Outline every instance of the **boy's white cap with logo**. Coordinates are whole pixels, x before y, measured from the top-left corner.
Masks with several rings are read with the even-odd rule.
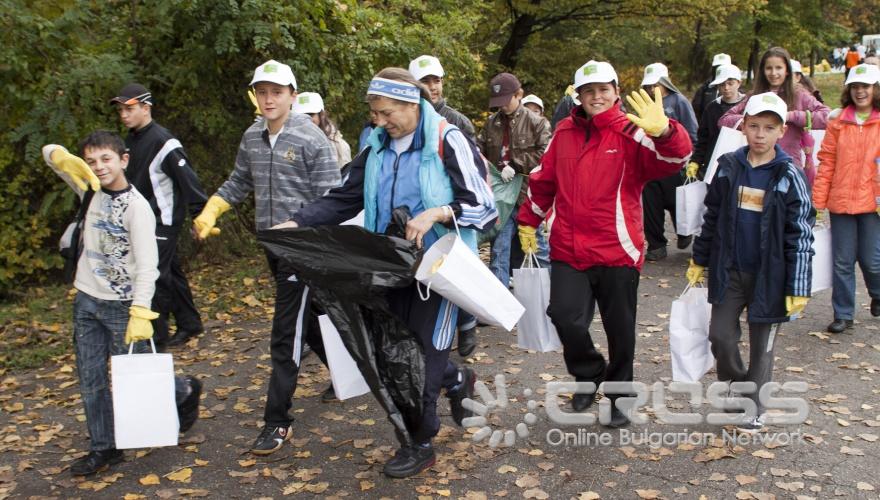
[[[742,73],[737,66],[730,64],[726,64],[718,67],[716,71],[715,78],[710,84],[710,86],[716,86],[730,79],[734,79],[742,82]]]
[[[442,78],[445,74],[444,70],[438,58],[428,55],[421,55],[410,62],[408,70],[416,80],[420,80],[425,77],[431,75]]]
[[[785,101],[772,92],[767,92],[761,94],[755,95],[749,98],[745,108],[744,115],[749,116],[753,116],[765,112],[771,112],[779,116],[784,124],[786,120],[788,110]]]
[[[792,73],[803,73],[802,66],[800,62],[794,59],[790,60],[792,69]]]
[[[644,86],[653,85],[659,82],[660,79],[664,77],[668,78],[669,76],[668,68],[663,63],[654,63],[645,67],[643,79],[640,86]]]
[[[296,91],[297,85],[296,80],[291,68],[287,65],[274,60],[270,60],[257,67],[249,86],[253,86],[257,83],[262,82],[269,82],[284,86],[291,85]]]
[[[324,110],[324,105],[322,97],[318,93],[310,92],[304,92],[298,94],[292,106],[292,111],[296,113],[306,114],[315,113],[319,113]]]
[[[528,103],[532,103],[538,105],[543,111],[544,107],[543,102],[540,98],[533,94],[530,94],[522,99],[521,103],[524,105]]]
[[[576,91],[584,85],[591,83],[613,83],[617,84],[618,80],[617,74],[613,67],[607,62],[590,60],[576,71],[574,75],[574,81],[573,86]]]
[[[853,83],[862,83],[872,85],[880,82],[880,67],[873,64],[859,64],[851,69],[846,79],[845,84],[846,85]]]
[[[712,66],[727,65],[731,65],[732,61],[731,56],[725,53],[719,53],[714,55],[712,63]]]

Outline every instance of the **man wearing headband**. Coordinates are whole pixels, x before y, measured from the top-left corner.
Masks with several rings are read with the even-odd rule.
[[[121,121],[130,132],[125,140],[130,158],[126,174],[130,182],[148,201],[156,218],[156,235],[159,257],[158,267],[160,274],[156,282],[153,306],[160,315],[153,323],[157,348],[164,350],[165,345],[179,345],[202,332],[204,328],[187,280],[176,253],[178,236],[188,214],[194,217],[204,208],[207,197],[179,140],[152,119],[153,98],[151,92],[139,83],[131,83],[122,88],[110,102],[116,106]],[[172,312],[175,317],[178,332],[169,343],[169,317]]]
[[[264,230],[288,221],[298,209],[340,184],[341,176],[337,161],[335,148],[308,115],[291,112],[291,108],[296,98],[296,81],[290,66],[270,59],[256,69],[251,83],[263,118],[250,126],[243,135],[235,162],[235,167],[228,179],[208,201],[203,211],[194,221],[194,231],[200,240],[220,232],[215,227],[218,217],[254,192],[256,230]],[[272,369],[269,382],[263,429],[249,451],[258,455],[268,455],[279,449],[290,437],[293,419],[290,415],[291,399],[295,391],[304,339],[324,361],[318,328],[310,309],[310,297],[305,286],[289,273],[285,273],[277,259],[267,255],[268,263],[275,280],[276,294],[270,345]]]
[[[371,118],[376,125],[369,138],[367,147],[352,160],[350,174],[345,184],[297,212],[293,217],[294,224],[304,226],[339,224],[364,209],[365,217],[364,228],[383,234],[391,222],[392,210],[407,206],[413,217],[405,228],[406,238],[427,249],[452,229],[452,218],[457,219],[463,241],[476,253],[477,231],[491,226],[497,217],[494,200],[485,179],[485,166],[476,148],[457,127],[446,122],[433,108],[427,89],[404,68],[385,68],[374,77],[367,92]],[[455,422],[460,425],[469,412],[463,408],[463,400],[472,397],[476,376],[469,368],[455,366],[449,358],[459,308],[435,293],[422,302],[414,283],[409,287],[398,290],[388,295],[389,309],[405,323],[422,346],[425,369],[425,381],[422,398],[422,418],[411,432],[413,446],[402,446],[384,468],[384,474],[395,478],[412,476],[434,464],[436,459],[431,442],[441,426],[436,410],[440,390],[445,389]]]

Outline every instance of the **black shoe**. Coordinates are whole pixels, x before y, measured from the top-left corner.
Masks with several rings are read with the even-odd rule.
[[[432,446],[425,447],[417,445],[413,447],[401,447],[395,454],[384,466],[383,471],[386,476],[394,478],[406,478],[417,474],[435,464],[436,458],[434,450]]]
[[[454,393],[446,393],[449,399],[453,419],[457,425],[462,426],[463,419],[473,415],[472,411],[468,410],[463,407],[463,401],[467,398],[473,398],[474,389],[476,378],[474,371],[466,367],[461,367],[462,381],[459,388]]]
[[[654,262],[667,258],[667,251],[666,247],[662,247],[652,250],[648,250],[646,254],[646,260]]]
[[[335,402],[337,399],[333,385],[332,386],[332,382],[327,389],[321,394],[321,401],[325,403]]]
[[[686,249],[692,242],[693,238],[692,234],[687,236],[678,236],[677,241],[677,248],[681,250]]]
[[[573,410],[577,412],[583,412],[592,405],[595,399],[595,393],[591,393],[587,394],[583,393],[574,393],[571,398],[571,405]]]
[[[458,347],[457,349],[460,356],[465,357],[470,356],[474,351],[477,345],[477,339],[476,337],[477,331],[475,327],[469,329],[460,331],[458,339]]]
[[[870,308],[870,312],[872,316],[876,317],[880,317],[880,299],[872,299],[871,301]]]
[[[70,468],[71,474],[75,476],[88,476],[107,469],[112,465],[122,462],[125,456],[121,450],[113,449],[108,450],[92,451],[86,456],[79,459],[72,464]]]
[[[187,342],[191,339],[203,333],[203,329],[198,331],[179,331],[168,341],[167,346],[170,347],[174,347],[185,344]]]
[[[196,378],[188,375],[185,380],[190,389],[189,393],[177,406],[179,421],[179,431],[183,433],[187,432],[194,424],[198,418],[199,414],[199,403],[202,390],[202,383]]]
[[[848,329],[853,329],[853,321],[849,320],[835,319],[832,323],[827,326],[827,331],[831,333],[841,333]]]
[[[604,424],[605,427],[614,428],[619,428],[627,426],[630,422],[628,418],[612,403],[611,414],[611,418],[608,424]]]
[[[289,440],[292,432],[292,427],[288,426],[284,427],[278,427],[266,425],[252,446],[250,452],[257,455],[268,455],[280,449],[284,442]]]

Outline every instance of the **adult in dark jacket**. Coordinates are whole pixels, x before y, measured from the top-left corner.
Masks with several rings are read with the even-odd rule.
[[[731,58],[728,54],[720,53],[713,56],[711,75],[697,90],[692,101],[692,106],[696,117],[702,124],[702,117],[708,104],[718,98],[717,89],[712,83],[716,76],[717,72],[719,66],[732,64]]]
[[[712,88],[717,90],[719,96],[707,105],[699,124],[697,140],[694,146],[694,152],[688,165],[687,177],[703,179],[720,132],[720,128],[717,123],[719,118],[728,110],[741,101],[745,96],[739,90],[741,82],[741,71],[735,65],[723,65],[718,67],[715,78],[712,82]]]
[[[153,323],[156,343],[161,351],[166,344],[179,345],[205,330],[193,300],[192,293],[176,252],[178,237],[188,213],[193,217],[197,216],[205,205],[207,197],[179,140],[152,119],[153,96],[142,84],[132,83],[122,88],[110,102],[116,106],[120,119],[129,131],[125,141],[130,158],[126,176],[134,187],[146,198],[156,217],[156,234],[159,256],[159,274],[152,303],[154,308],[160,315]],[[178,332],[169,344],[169,316],[174,313]]]

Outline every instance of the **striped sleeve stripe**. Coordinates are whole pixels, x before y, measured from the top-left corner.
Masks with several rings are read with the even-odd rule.
[[[527,201],[530,205],[531,210],[542,219],[546,217],[546,211],[542,210],[540,206],[532,200],[532,193],[530,187],[527,190]],[[536,172],[534,168],[532,172]],[[540,166],[535,168],[540,169]]]
[[[445,139],[453,150],[467,190],[475,195],[477,206],[472,206],[465,204],[461,204],[461,211],[460,222],[469,225],[473,225],[480,229],[485,228],[485,223],[497,217],[497,212],[494,197],[484,179],[480,177],[478,168],[475,164],[471,148],[464,135],[456,129],[452,129],[446,134]]]
[[[647,135],[643,129],[639,128],[633,136],[633,137],[639,144],[655,153],[657,159],[670,163],[686,163],[690,158],[692,154],[688,154],[685,158],[666,157],[660,154],[657,150],[654,141]]]
[[[160,212],[160,217],[163,225],[169,226],[172,225],[174,199],[174,188],[173,181],[161,170],[163,162],[170,152],[183,146],[177,139],[169,139],[162,147],[151,162],[148,168],[149,176],[154,196]]]
[[[801,235],[798,239],[796,248],[795,277],[793,284],[793,291],[796,296],[810,296],[811,280],[811,259],[809,258],[812,247],[812,229],[808,223],[810,207],[810,203],[802,203],[796,218],[795,223]],[[792,185],[798,197],[802,200],[809,200],[810,196],[803,178],[793,165],[789,164],[789,168]]]
[[[436,349],[442,351],[447,349],[451,346],[455,329],[453,318],[458,311],[457,307],[446,299],[442,299],[438,313],[439,312],[432,337],[432,343]]]

